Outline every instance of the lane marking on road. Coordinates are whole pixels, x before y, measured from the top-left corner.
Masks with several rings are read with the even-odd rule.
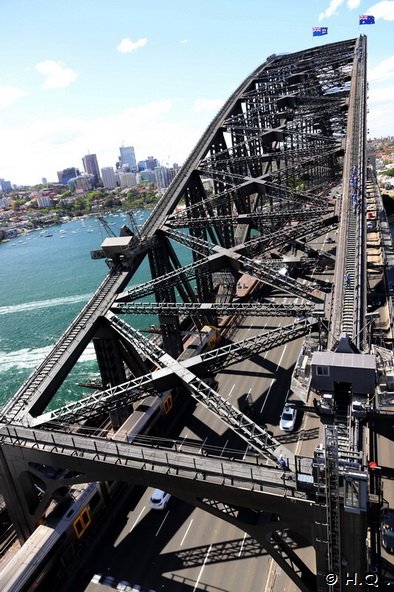
[[[180,543],[180,546],[182,546],[189,531],[194,519],[191,519],[191,520],[183,537]]]
[[[272,592],[274,586],[276,575],[276,563],[271,557],[269,563],[268,574],[266,580],[266,584],[264,590],[264,592]]]
[[[194,587],[192,592],[196,592],[197,588],[198,590],[200,580],[206,563],[212,547],[212,543],[209,547],[209,548],[204,559],[204,561],[200,571]]]
[[[284,348],[281,356],[277,366],[276,368],[276,372],[278,370],[281,364],[283,357],[284,354],[286,350],[287,346],[287,343]]]
[[[273,378],[269,387],[265,398],[263,402],[262,406],[260,410],[260,413],[262,413],[264,409],[265,405],[268,400],[270,393],[272,387],[276,379],[277,378]]]
[[[131,528],[129,532],[131,532],[134,528],[138,522],[146,507],[145,505],[140,512],[134,523]]]
[[[181,449],[183,445],[189,434],[189,432],[187,431],[182,440],[179,446],[178,450],[181,451]]]
[[[273,385],[276,380],[276,375],[271,381],[271,383],[268,389],[267,393],[260,410],[260,413],[262,413],[267,402],[270,394],[271,389]],[[284,347],[283,351],[278,364],[276,368],[276,372],[280,366],[283,356],[287,347],[287,343]],[[282,323],[279,323],[278,327],[280,327]],[[268,352],[267,351],[265,355],[267,355]]]
[[[235,385],[234,383],[231,389],[226,398],[228,399],[230,396],[232,392],[235,387]]]
[[[169,514],[169,510],[167,510],[165,517],[164,516],[163,520],[156,533],[155,536],[159,536],[158,535],[163,525]]]
[[[244,533],[243,539],[241,544],[239,554],[238,552],[238,557],[240,557],[242,553],[244,544],[245,543],[246,533]]]

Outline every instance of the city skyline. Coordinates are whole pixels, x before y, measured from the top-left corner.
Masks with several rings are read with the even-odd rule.
[[[57,180],[57,171],[67,167],[81,167],[82,155],[92,152],[97,155],[101,167],[115,166],[120,146],[134,146],[138,161],[153,153],[162,165],[184,161],[216,113],[243,79],[273,53],[294,52],[368,34],[369,127],[370,137],[394,135],[394,52],[391,48],[391,34],[394,18],[394,0],[373,1],[357,0],[309,0],[271,4],[255,0],[244,0],[242,7],[234,0],[198,0],[187,8],[180,0],[172,0],[164,5],[160,0],[152,0],[144,10],[133,0],[121,0],[110,6],[103,0],[55,4],[50,0],[21,0],[17,3],[4,0],[2,8],[4,26],[0,44],[3,60],[0,81],[0,131],[1,139],[0,177],[19,185],[35,185],[45,176],[49,182]],[[375,25],[359,26],[359,14],[374,15]],[[328,27],[328,34],[322,37],[311,37],[314,26]]]

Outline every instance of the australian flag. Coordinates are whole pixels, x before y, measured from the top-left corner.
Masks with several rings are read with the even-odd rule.
[[[375,24],[375,17],[371,15],[360,15],[359,18],[359,24],[362,25]]]
[[[313,36],[318,36],[327,35],[328,33],[328,28],[326,27],[313,27]]]

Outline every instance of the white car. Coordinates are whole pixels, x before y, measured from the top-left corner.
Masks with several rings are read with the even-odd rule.
[[[280,419],[279,426],[281,430],[289,432],[294,430],[296,422],[297,416],[297,408],[289,404],[285,404]]]
[[[150,498],[149,503],[151,509],[161,510],[166,508],[168,503],[171,496],[171,495],[159,489],[155,489],[153,493]]]

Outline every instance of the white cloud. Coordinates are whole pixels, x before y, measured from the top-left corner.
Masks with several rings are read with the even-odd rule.
[[[145,46],[147,42],[147,38],[142,38],[136,41],[133,41],[129,38],[123,38],[119,45],[117,47],[118,51],[122,53],[129,53],[141,47]]]
[[[344,0],[331,0],[326,10],[319,15],[319,21],[320,21],[326,18],[329,18],[337,14],[337,9],[343,4]],[[361,0],[347,0],[347,7],[352,10],[360,6]]]
[[[44,76],[44,80],[42,84],[42,88],[46,89],[63,88],[69,86],[76,78],[76,73],[70,68],[65,67],[62,63],[51,60],[45,60],[35,65],[38,72]]]
[[[340,7],[344,0],[331,0],[327,9],[319,15],[319,21],[323,20],[324,18],[328,18],[334,15],[339,7]]]
[[[183,44],[187,44],[188,43],[188,39],[183,39],[179,41],[181,42],[179,43]]]
[[[211,111],[215,110],[216,111],[224,105],[224,101],[220,99],[196,99],[193,104],[194,111],[198,113],[204,111]]]
[[[368,81],[372,82],[373,81],[382,81],[394,78],[394,55],[382,61],[375,66],[368,69]]]
[[[394,0],[384,0],[372,6],[365,13],[375,16],[375,19],[381,19],[390,21],[394,20]]]
[[[13,86],[0,86],[0,109],[6,108],[21,97],[26,96],[27,92],[17,87]]]
[[[389,86],[384,88],[373,88],[369,90],[369,99],[368,103],[372,106],[381,103],[390,103],[388,102],[394,103],[394,86]]]
[[[38,183],[43,176],[52,181],[57,180],[57,171],[70,166],[75,166],[82,169],[82,157],[89,152],[97,154],[99,167],[114,166],[118,155],[119,146],[129,141],[135,148],[137,159],[141,160],[152,154],[162,163],[183,162],[209,122],[210,115],[200,115],[193,118],[193,113],[178,99],[155,101],[138,107],[129,107],[106,116],[96,117],[37,119],[29,125],[17,129],[0,122],[0,136],[7,150],[2,157],[2,174],[13,183],[24,184]],[[19,166],[22,159],[25,166]],[[20,157],[15,160],[15,153]],[[179,116],[182,109],[183,117]]]
[[[370,86],[368,104],[369,112],[367,118],[370,137],[382,137],[387,136],[387,121],[394,121],[394,86],[390,86],[385,88],[371,88]]]

